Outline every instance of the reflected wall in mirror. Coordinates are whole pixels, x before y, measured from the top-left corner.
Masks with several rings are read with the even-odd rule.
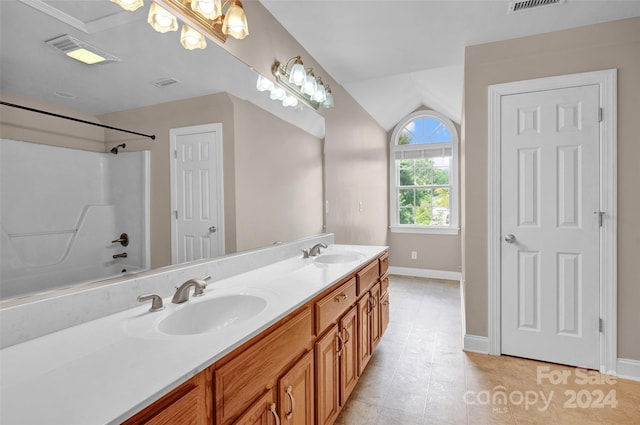
[[[300,111],[283,108],[255,89],[256,73],[213,42],[203,51],[186,51],[174,34],[157,34],[146,22],[147,5],[135,12],[125,12],[110,1],[4,1],[0,2],[0,67],[2,100],[157,136],[152,140],[3,106],[0,112],[0,138],[108,154],[114,146],[126,144],[117,154],[149,151],[149,268],[171,265],[171,250],[170,149],[169,133],[171,129],[215,123],[222,124],[223,153],[224,229],[226,254],[320,233],[323,229],[323,196],[322,141],[325,125],[322,116],[307,108]],[[117,56],[120,60],[102,65],[85,65],[68,58],[44,42],[67,33]],[[0,283],[0,298],[16,297],[16,291],[5,292]],[[169,79],[178,83],[157,87],[154,82]],[[12,203],[3,203],[13,216]],[[116,236],[120,234],[122,230],[114,228]]]

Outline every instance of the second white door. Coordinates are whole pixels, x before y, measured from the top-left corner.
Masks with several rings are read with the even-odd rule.
[[[224,254],[223,217],[221,124],[212,124],[174,129],[170,131],[172,163],[172,263],[179,263],[218,256]]]
[[[503,96],[501,106],[501,220],[502,240],[501,273],[501,351],[506,354],[595,369],[599,368],[599,107],[599,90],[597,85],[584,86]]]

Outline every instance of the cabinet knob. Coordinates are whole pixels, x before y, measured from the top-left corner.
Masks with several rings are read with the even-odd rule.
[[[340,302],[347,299],[347,295],[343,293],[334,298],[334,299],[336,302]]]

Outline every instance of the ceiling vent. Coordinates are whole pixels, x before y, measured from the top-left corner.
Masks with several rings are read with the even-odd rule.
[[[157,87],[161,88],[169,86],[174,84],[178,84],[182,82],[172,77],[167,77],[169,78],[163,78],[150,83]]]
[[[509,6],[508,13],[512,13],[516,12],[544,6],[557,5],[565,2],[565,0],[522,0],[520,1],[513,1],[509,2]]]
[[[83,62],[90,64],[104,64],[121,61],[120,59],[98,48],[76,38],[68,35],[62,35],[62,36],[46,41],[45,43],[66,55],[78,59],[74,55],[75,52],[79,52],[81,51],[88,52],[96,58],[100,58],[93,62]]]

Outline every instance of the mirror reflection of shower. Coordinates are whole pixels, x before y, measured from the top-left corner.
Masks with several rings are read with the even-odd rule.
[[[126,148],[126,144],[124,143],[121,144],[116,146],[110,150],[111,153],[115,155],[119,154],[118,153],[118,149],[120,148],[124,149]]]

